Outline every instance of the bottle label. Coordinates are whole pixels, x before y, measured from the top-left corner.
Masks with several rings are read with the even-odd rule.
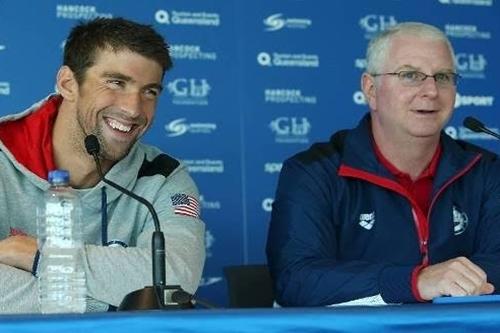
[[[50,202],[46,204],[46,236],[47,234],[46,246],[53,247],[67,248],[74,246],[73,237],[72,238],[73,229],[72,216],[74,209],[73,204],[69,201],[64,200],[59,203],[52,203]]]

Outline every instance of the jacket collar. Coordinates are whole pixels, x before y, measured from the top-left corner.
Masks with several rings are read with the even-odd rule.
[[[345,139],[343,154],[341,158],[341,164],[364,172],[391,179],[395,178],[377,159],[373,147],[373,138],[371,132],[371,118],[368,112],[361,120],[356,128],[355,128],[348,133]],[[446,134],[442,131],[440,136],[440,140],[442,147],[442,152],[435,178],[434,188],[439,187],[466,168],[478,158],[478,152],[467,151]]]

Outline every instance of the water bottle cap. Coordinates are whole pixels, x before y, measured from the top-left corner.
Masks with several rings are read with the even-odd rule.
[[[53,170],[48,172],[48,179],[49,183],[54,184],[70,183],[69,182],[69,172],[66,170]]]

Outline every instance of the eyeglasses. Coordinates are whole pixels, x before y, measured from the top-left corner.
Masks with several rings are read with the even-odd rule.
[[[413,87],[421,86],[428,77],[432,77],[435,81],[438,86],[445,88],[456,86],[460,75],[456,73],[450,72],[440,72],[432,75],[428,75],[424,73],[417,71],[401,71],[399,72],[385,73],[371,74],[373,77],[386,75],[397,76],[399,80],[402,84],[406,86]]]

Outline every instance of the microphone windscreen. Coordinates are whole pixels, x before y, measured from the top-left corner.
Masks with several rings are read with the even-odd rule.
[[[483,132],[483,129],[486,127],[480,121],[474,118],[469,116],[464,119],[463,124],[465,127],[475,132]]]
[[[91,155],[98,154],[100,150],[100,147],[99,142],[96,136],[91,134],[85,137],[85,142],[84,140],[86,151],[87,149],[87,153]]]

